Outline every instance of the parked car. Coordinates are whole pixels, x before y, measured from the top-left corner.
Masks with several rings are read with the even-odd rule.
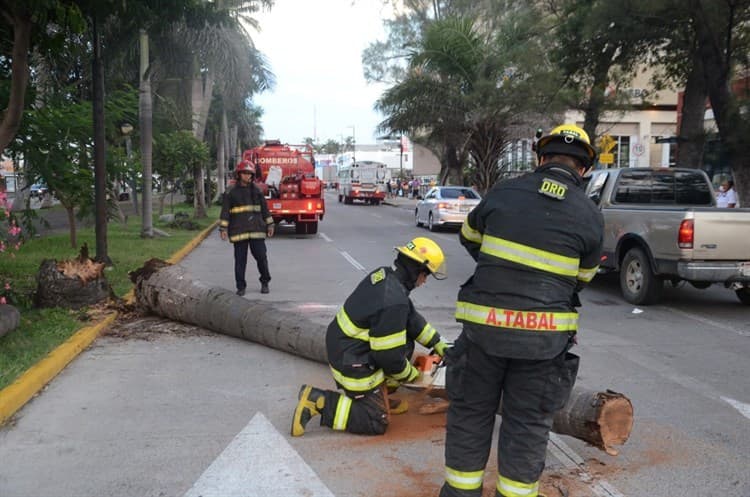
[[[471,188],[460,186],[436,186],[427,191],[424,197],[417,204],[415,211],[415,222],[418,227],[425,225],[431,231],[435,231],[440,227],[449,226],[460,227],[468,214],[481,200],[481,196]]]
[[[43,197],[46,192],[47,194],[48,189],[45,185],[39,184],[32,184],[30,187],[30,196],[33,198],[41,198]]]
[[[641,306],[658,302],[665,280],[674,283],[686,281],[700,290],[717,283],[734,291],[741,302],[750,306],[750,209],[734,209],[716,208],[715,197],[710,181],[703,170],[671,168],[624,168],[593,171],[588,179],[586,193],[600,207],[605,223],[604,245],[599,271],[619,271],[621,292],[628,302]]]

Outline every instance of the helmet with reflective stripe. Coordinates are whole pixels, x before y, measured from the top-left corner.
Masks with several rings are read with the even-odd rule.
[[[584,167],[589,168],[594,164],[597,154],[593,146],[591,145],[589,135],[581,128],[572,124],[563,124],[555,128],[547,135],[541,137],[536,144],[536,151],[539,159],[545,155],[555,154],[571,156],[582,161]]]
[[[255,175],[255,168],[254,164],[250,161],[249,160],[245,160],[239,163],[236,169],[236,174],[238,175],[242,172],[249,172],[254,175]]]
[[[396,250],[402,254],[424,265],[427,270],[437,279],[444,279],[446,276],[445,263],[445,258],[442,250],[437,243],[430,239],[425,237],[417,237],[403,246],[396,247]]]

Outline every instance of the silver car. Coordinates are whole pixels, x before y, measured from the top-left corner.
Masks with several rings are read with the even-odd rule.
[[[450,226],[461,227],[467,215],[481,200],[481,196],[471,188],[459,186],[438,186],[430,189],[426,194],[417,204],[415,211],[415,222],[418,227],[425,225],[430,231],[434,231],[439,227]]]

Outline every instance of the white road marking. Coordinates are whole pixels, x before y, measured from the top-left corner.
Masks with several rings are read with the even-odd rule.
[[[729,404],[740,412],[744,416],[750,420],[750,404],[743,403],[731,398],[721,396],[721,399]]]
[[[351,264],[357,269],[361,271],[366,271],[365,267],[363,266],[350,255],[346,252],[345,251],[341,251],[342,256]]]
[[[594,494],[599,497],[626,497],[605,480],[600,478],[594,479],[589,473],[584,470],[586,466],[585,461],[555,433],[550,433],[550,442],[548,446],[549,451],[568,469],[574,469],[582,482],[586,483]]]
[[[303,303],[296,306],[297,309],[301,309],[305,310],[310,309],[334,309],[339,307],[339,304],[333,304],[311,303]]]
[[[332,241],[325,233],[321,232],[319,234],[321,238],[328,242],[332,242]]]
[[[378,215],[380,214],[371,213],[372,216],[377,218],[381,218],[384,216]]]
[[[191,488],[185,493],[184,497],[267,497],[290,496],[323,497],[336,497],[331,492],[286,440],[259,411],[244,428],[204,472]]]

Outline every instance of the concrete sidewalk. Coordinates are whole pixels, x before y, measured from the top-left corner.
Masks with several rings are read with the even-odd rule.
[[[392,198],[386,198],[383,203],[390,206],[414,210],[419,200],[406,197],[401,197],[397,196]]]

